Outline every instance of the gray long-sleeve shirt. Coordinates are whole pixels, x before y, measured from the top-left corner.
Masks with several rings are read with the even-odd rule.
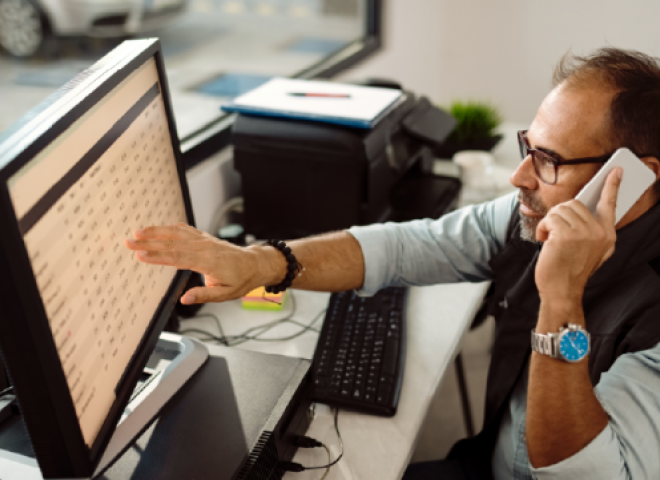
[[[496,479],[635,479],[660,478],[660,359],[660,344],[650,350],[620,356],[608,371],[604,373],[595,388],[595,393],[609,416],[609,424],[590,444],[573,456],[549,467],[534,469],[529,463],[526,444],[525,423],[527,396],[527,375],[523,375],[514,388],[508,409],[502,421],[492,461],[493,473]],[[348,231],[360,242],[365,260],[365,279],[361,294],[369,295],[388,285],[412,286],[465,281],[480,281],[492,279],[492,274],[488,262],[505,245],[507,226],[516,203],[516,193],[489,202],[464,208],[435,220],[420,220],[398,224],[391,223],[352,228]]]

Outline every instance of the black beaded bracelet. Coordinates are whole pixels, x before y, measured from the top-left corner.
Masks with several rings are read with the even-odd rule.
[[[273,286],[265,286],[265,292],[270,293],[277,294],[284,291],[291,286],[294,278],[301,273],[304,269],[300,263],[297,260],[290,247],[289,248],[283,240],[272,239],[265,242],[267,244],[276,248],[284,255],[288,264],[286,277],[281,283]]]

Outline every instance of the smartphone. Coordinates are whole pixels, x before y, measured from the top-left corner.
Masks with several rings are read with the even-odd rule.
[[[656,180],[655,173],[627,148],[622,148],[616,151],[613,155],[590,181],[583,188],[576,197],[595,215],[597,205],[603,189],[607,175],[616,167],[623,167],[623,176],[618,193],[616,209],[616,225],[620,220],[637,201],[642,195]]]

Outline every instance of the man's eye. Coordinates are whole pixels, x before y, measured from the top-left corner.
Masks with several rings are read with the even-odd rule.
[[[541,160],[541,163],[544,168],[554,168],[554,163],[549,157],[543,156]]]

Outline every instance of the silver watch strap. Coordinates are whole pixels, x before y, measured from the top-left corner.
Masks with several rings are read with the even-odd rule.
[[[553,358],[557,358],[556,347],[556,341],[555,339],[556,335],[550,334],[539,334],[532,330],[531,333],[531,341],[532,349],[537,352],[547,355]]]

